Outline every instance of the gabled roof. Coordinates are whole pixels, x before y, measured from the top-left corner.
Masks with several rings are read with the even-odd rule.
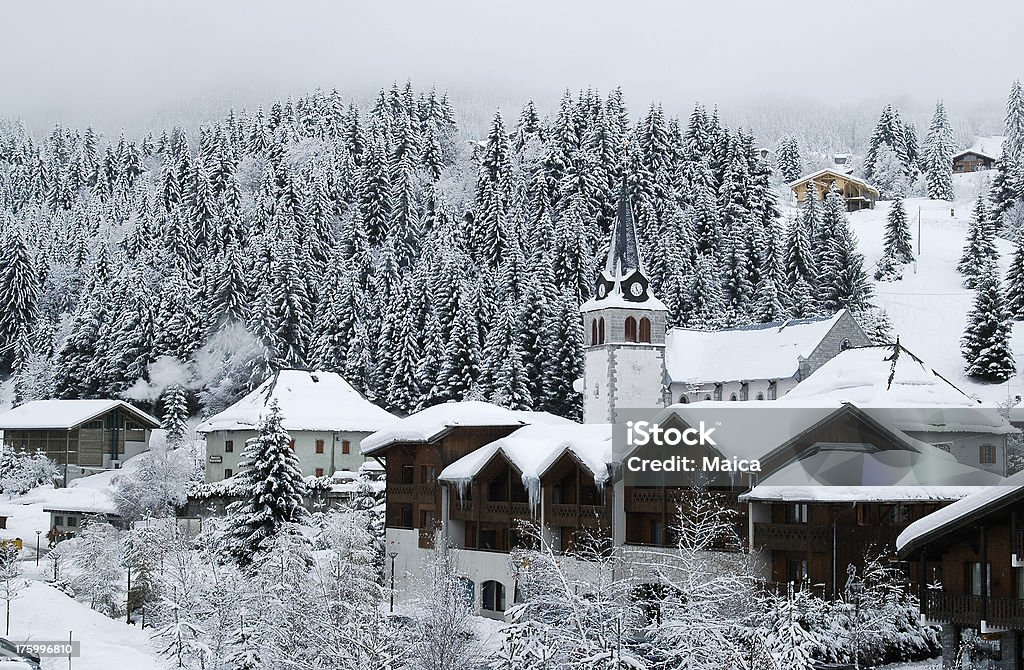
[[[0,415],[0,430],[69,430],[102,416],[115,409],[128,413],[137,421],[149,428],[156,428],[160,426],[159,420],[124,401],[111,399],[48,399],[28,402]]]
[[[826,175],[830,175],[836,178],[855,183],[879,195],[878,189],[865,181],[859,178],[841,171],[835,168],[824,168],[817,171],[799,178],[787,184],[790,188],[794,188],[799,185],[805,182],[814,180]]]
[[[578,425],[571,421],[549,413],[515,410],[480,401],[462,401],[445,403],[429,407],[396,421],[388,427],[374,433],[361,441],[361,450],[364,455],[376,454],[394,444],[403,443],[430,443],[442,437],[455,428],[466,427],[518,427],[536,423],[549,426],[566,425]]]
[[[856,347],[844,350],[823,365],[777,402],[782,406],[806,407],[811,404],[831,401],[848,402],[864,409],[870,409],[874,416],[885,419],[904,431],[917,432],[971,432],[995,434],[1007,434],[1017,432],[995,406],[983,405],[963,392],[898,342],[891,345]]]
[[[665,365],[669,378],[674,382],[713,383],[761,379],[786,379],[795,376],[799,369],[800,359],[810,355],[847,311],[842,310],[830,317],[817,317],[751,325],[713,331],[705,331],[675,328],[669,330],[666,337]]]
[[[592,474],[597,484],[602,486],[609,478],[609,467],[613,461],[612,448],[613,428],[611,424],[581,424],[570,423],[561,425],[527,425],[509,435],[477,449],[447,466],[438,476],[438,480],[464,486],[477,475],[500,453],[520,471],[523,483],[533,498],[539,487],[540,480],[554,464],[569,453]]]
[[[390,426],[397,420],[395,416],[367,400],[338,374],[330,372],[287,369],[280,371],[233,405],[201,423],[196,432],[205,433],[223,430],[255,430],[272,399],[277,400],[283,418],[282,425],[287,431],[372,432]]]
[[[970,147],[959,152],[953,156],[953,161],[968,154],[976,154],[994,160],[998,160],[1002,155],[1002,147],[1005,140],[1005,136],[978,136]]]
[[[775,471],[749,492],[739,498],[745,501],[827,502],[874,502],[945,501],[958,500],[1003,480],[997,475],[950,460],[937,458],[933,455],[909,450],[873,450],[870,445],[837,444],[821,446],[813,452]]]
[[[1020,472],[995,485],[943,508],[909,525],[897,538],[896,546],[900,554],[905,555],[935,539],[966,526],[973,525],[976,520],[985,515],[1020,501],[1024,501],[1024,472]]]

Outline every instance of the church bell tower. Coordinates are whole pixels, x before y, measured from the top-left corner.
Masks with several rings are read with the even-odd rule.
[[[581,306],[585,341],[583,388],[583,416],[586,423],[616,422],[619,408],[652,408],[664,406],[665,348],[667,307],[651,294],[637,242],[634,222],[624,179],[619,196],[617,217],[614,226],[606,264],[596,281],[593,298]]]

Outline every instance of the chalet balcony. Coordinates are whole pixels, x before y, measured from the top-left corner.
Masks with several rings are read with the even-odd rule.
[[[563,504],[552,504],[547,507],[545,515],[545,522],[550,525],[559,526],[595,526],[601,520],[607,522],[607,511],[604,506]]]
[[[982,597],[978,596],[931,591],[927,595],[925,613],[929,621],[970,626],[977,626],[982,618]],[[986,621],[989,626],[1000,627],[1019,627],[1024,619],[1024,600],[1012,598],[990,598],[988,600]]]
[[[754,523],[754,547],[770,550],[823,552],[832,550],[832,526],[813,526],[802,524],[782,524]]]
[[[415,501],[415,485],[411,484],[392,484],[387,486],[386,494],[390,502],[399,503],[411,503]]]
[[[532,512],[529,504],[525,502],[485,501],[478,504],[474,501],[454,499],[449,502],[449,516],[453,519],[504,522],[510,518],[525,519],[533,518]]]

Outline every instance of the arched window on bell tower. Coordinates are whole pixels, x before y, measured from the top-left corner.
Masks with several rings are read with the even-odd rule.
[[[598,325],[596,319],[591,322],[591,346],[599,344],[598,337]]]
[[[598,318],[598,344],[605,344],[605,321],[603,317]]]
[[[638,331],[636,318],[630,316],[625,319],[625,331],[624,338],[626,342],[638,342]]]
[[[651,321],[646,317],[642,317],[639,322],[639,342],[644,343],[651,343]]]

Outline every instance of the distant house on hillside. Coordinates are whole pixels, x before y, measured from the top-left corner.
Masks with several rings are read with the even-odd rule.
[[[390,427],[396,417],[367,400],[339,375],[331,372],[296,370],[281,370],[235,404],[200,424],[196,431],[206,436],[206,481],[211,482],[229,478],[238,472],[241,454],[247,440],[256,436],[259,422],[273,399],[277,400],[283,419],[283,426],[290,435],[303,475],[320,477],[332,475],[336,471],[357,471],[365,460],[359,451],[362,439],[371,433]]]
[[[813,187],[816,191],[819,200],[823,199],[834,185],[846,202],[848,211],[855,211],[866,208],[874,208],[876,202],[880,196],[880,192],[868,183],[837,168],[824,168],[794,181],[788,184],[794,193],[798,203],[803,203],[807,197],[808,189]]]
[[[73,479],[99,471],[119,468],[122,462],[148,449],[152,429],[160,427],[159,420],[121,400],[97,399],[63,400],[55,399],[28,402],[0,415],[0,429],[3,433],[4,448],[33,452],[42,451],[62,468],[65,484]]]
[[[830,317],[818,317],[744,326],[714,331],[703,331],[680,328],[670,329],[667,334],[665,366],[674,402],[686,403],[708,400],[773,400],[781,397],[844,349],[868,345],[870,341],[848,311],[843,310]]]
[[[1005,136],[986,136],[977,138],[972,146],[954,155],[953,160],[953,173],[967,173],[994,169],[996,161],[1002,156],[1002,146]]]
[[[833,163],[836,169],[846,174],[852,173],[853,167],[853,154],[847,153],[837,153],[833,155]]]

